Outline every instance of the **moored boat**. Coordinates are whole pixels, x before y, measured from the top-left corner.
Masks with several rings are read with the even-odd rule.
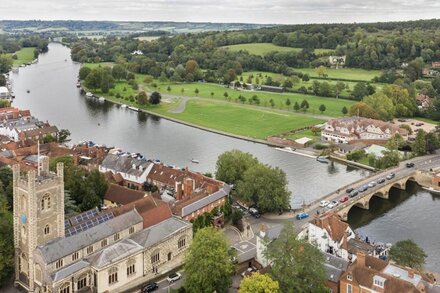
[[[423,189],[435,195],[440,195],[440,190],[436,189],[435,189],[432,187],[428,187],[422,186],[422,190]]]
[[[91,92],[87,92],[86,95],[88,97],[93,97],[93,94]]]
[[[315,159],[319,162],[324,163],[329,163],[328,157],[326,156],[319,156]]]

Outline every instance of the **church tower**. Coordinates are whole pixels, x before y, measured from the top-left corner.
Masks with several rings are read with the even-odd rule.
[[[34,285],[35,271],[33,256],[35,248],[39,245],[60,237],[64,237],[65,233],[64,222],[64,189],[63,166],[62,162],[57,164],[57,170],[56,174],[49,171],[49,161],[48,157],[41,157],[38,170],[32,170],[25,174],[21,174],[19,165],[13,165],[13,212],[14,234],[15,260],[15,283],[26,289],[29,292],[34,292],[35,284]]]

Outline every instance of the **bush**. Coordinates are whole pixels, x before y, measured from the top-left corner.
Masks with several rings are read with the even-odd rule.
[[[312,147],[315,149],[320,150],[326,149],[330,146],[329,145],[325,144],[316,144]]]

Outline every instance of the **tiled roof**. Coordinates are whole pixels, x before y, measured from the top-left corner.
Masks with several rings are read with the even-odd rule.
[[[349,226],[348,224],[340,220],[336,215],[330,214],[329,215],[325,215],[318,218],[316,218],[311,222],[315,225],[321,228],[321,229],[325,229],[333,240],[339,243],[346,234],[347,229]]]
[[[41,254],[46,263],[51,263],[61,258],[101,240],[143,221],[142,218],[136,210],[131,211],[126,213],[79,233],[66,238],[58,238],[36,247]]]
[[[107,155],[101,164],[101,166],[107,169],[112,170],[116,172],[126,173],[135,176],[141,176],[145,171],[152,163],[147,161],[148,160],[142,159],[132,158],[131,156],[125,155],[107,154]]]
[[[120,205],[124,205],[133,202],[142,198],[146,195],[145,192],[131,189],[121,186],[114,184],[109,184],[109,186],[105,194],[104,199],[105,199]]]
[[[34,136],[47,134],[56,133],[58,132],[58,128],[55,126],[48,126],[50,127],[36,128],[38,129],[27,130],[23,131],[23,135],[26,137],[32,137]]]
[[[381,129],[384,133],[387,129],[392,133],[398,133],[406,135],[407,131],[392,124],[391,123],[373,119],[361,117],[354,116],[352,117],[347,117],[332,119],[327,122],[327,124],[332,126],[335,132],[337,127],[341,127],[346,128],[351,132],[355,132],[359,128],[365,131],[367,127],[372,125]]]

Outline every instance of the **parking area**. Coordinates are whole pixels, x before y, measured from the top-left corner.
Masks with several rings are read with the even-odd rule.
[[[399,126],[403,124],[409,125],[411,128],[413,132],[413,135],[415,135],[417,130],[419,129],[423,129],[426,133],[427,132],[435,131],[436,125],[431,123],[426,122],[415,119],[395,119],[394,118],[393,123]]]

